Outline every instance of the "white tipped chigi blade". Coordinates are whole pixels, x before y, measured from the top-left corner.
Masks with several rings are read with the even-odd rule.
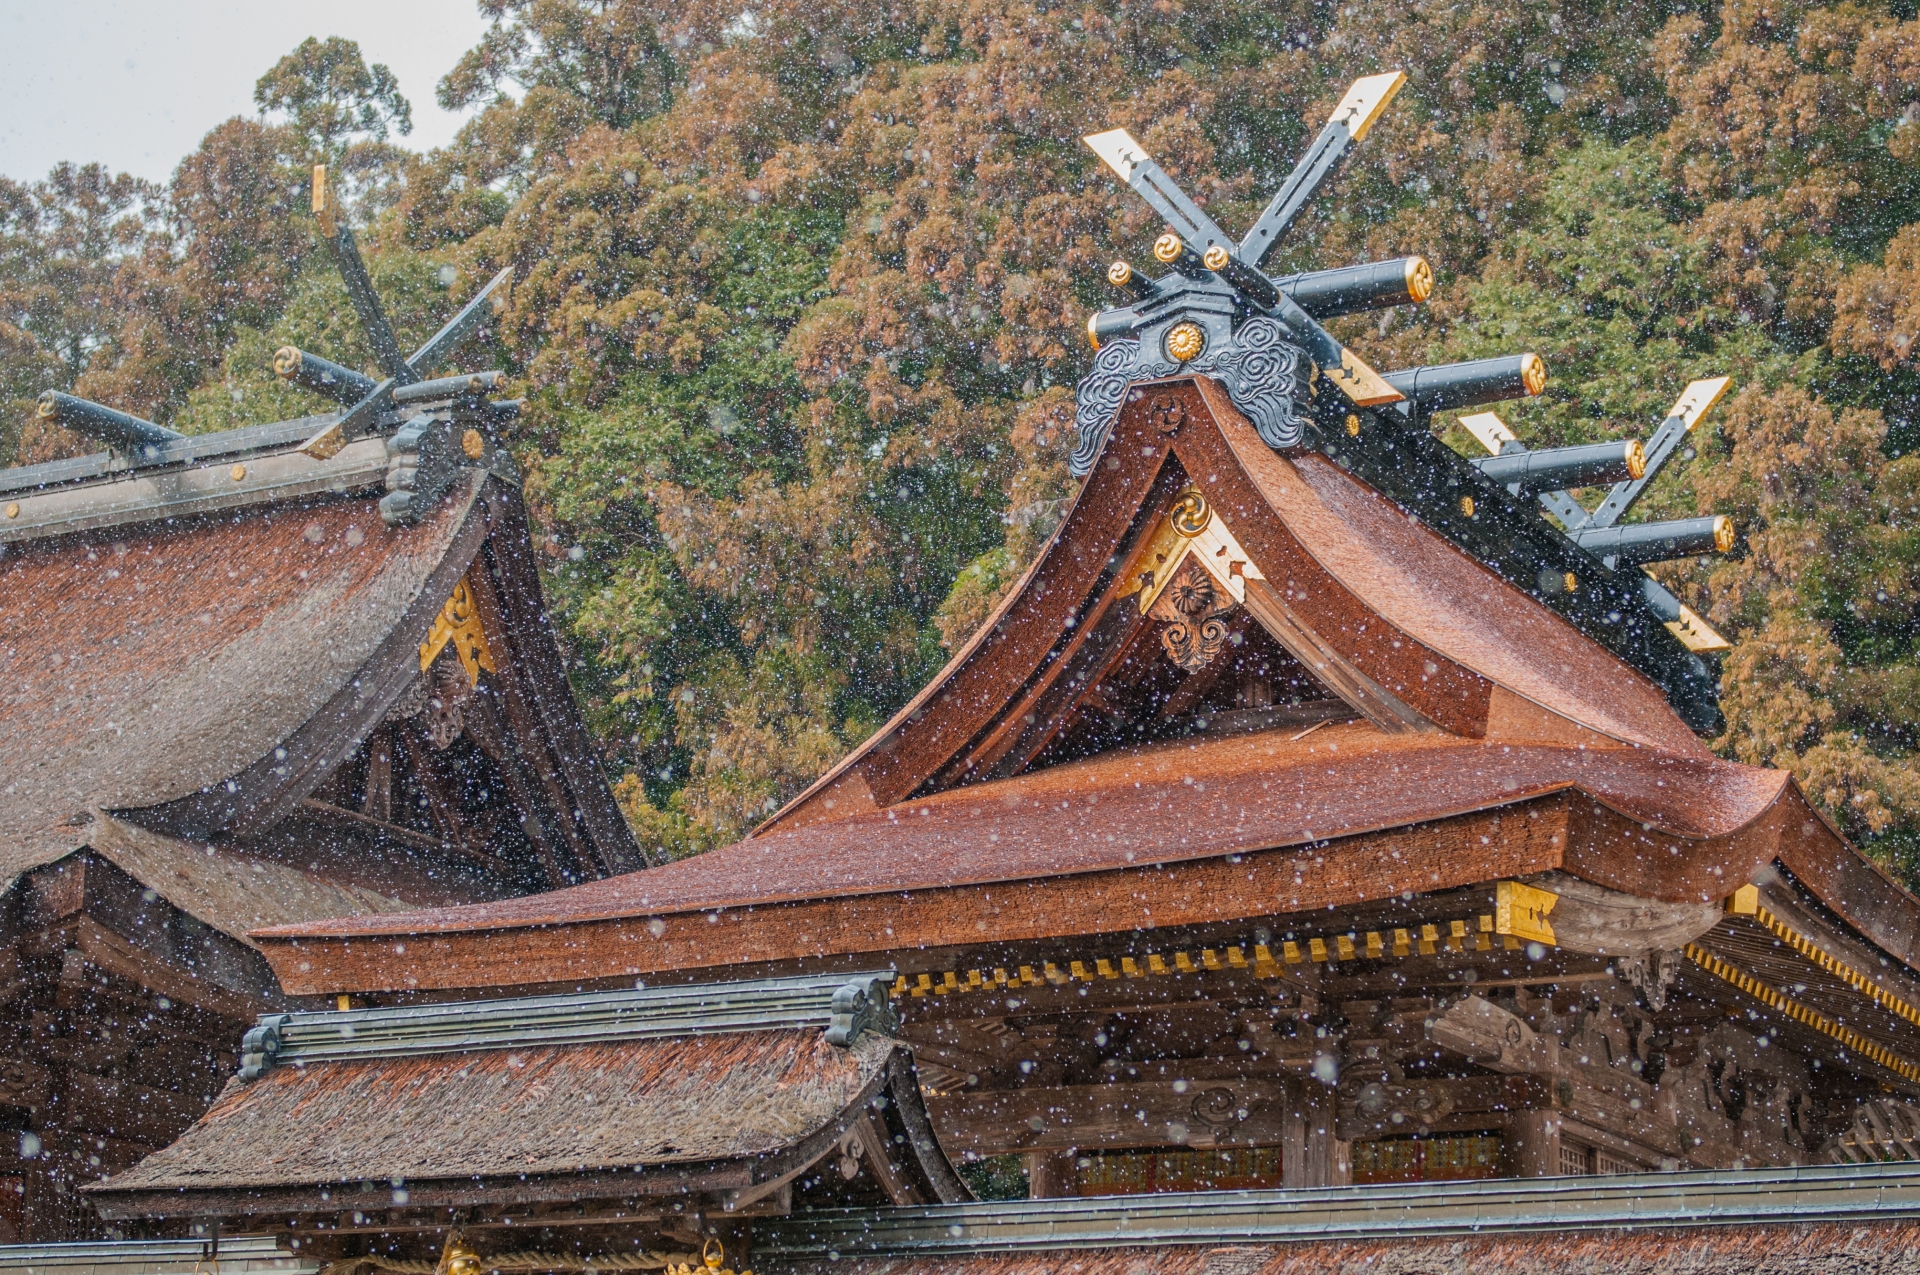
[[[1496,413],[1488,412],[1461,416],[1458,421],[1491,453],[1498,456],[1507,444],[1516,441],[1516,437]]]
[[[1731,377],[1722,376],[1694,381],[1688,385],[1669,413],[1669,417],[1680,417],[1683,421],[1690,432],[1724,394],[1731,383]]]
[[[1329,123],[1346,123],[1353,141],[1361,140],[1383,113],[1406,82],[1407,76],[1403,71],[1362,77],[1352,84],[1330,118]]]
[[[1124,181],[1131,183],[1135,171],[1147,157],[1140,145],[1124,128],[1084,137],[1084,142]]]

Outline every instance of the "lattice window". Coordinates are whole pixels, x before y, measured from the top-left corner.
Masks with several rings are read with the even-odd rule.
[[[1595,1171],[1601,1175],[1637,1173],[1643,1171],[1639,1165],[1604,1151],[1595,1150]]]
[[[1498,1177],[1502,1140],[1497,1134],[1470,1134],[1417,1138],[1385,1139],[1355,1142],[1352,1153],[1353,1181],[1357,1184],[1484,1179]]]
[[[1573,1141],[1563,1139],[1560,1145],[1559,1160],[1560,1175],[1569,1176],[1591,1175],[1595,1172],[1595,1153],[1593,1148]]]
[[[1077,1191],[1082,1196],[1133,1194],[1161,1192],[1278,1188],[1281,1184],[1281,1148],[1271,1146],[1195,1150],[1098,1153],[1080,1158],[1077,1167]]]

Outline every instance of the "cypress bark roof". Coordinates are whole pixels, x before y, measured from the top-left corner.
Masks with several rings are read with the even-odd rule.
[[[1815,815],[1785,773],[1717,760],[1647,677],[1318,452],[1276,452],[1203,376],[1135,387],[1103,455],[1046,550],[993,616],[912,703],[750,839],[679,863],[533,898],[269,929],[255,935],[286,987],[304,992],[519,984],[736,963],[742,950],[773,961],[1005,938],[1047,938],[1279,914],[1557,869],[1648,900],[1693,904],[1723,898],[1777,859],[1855,926],[1908,961],[1920,909]],[[1213,670],[1170,672],[1169,616],[1151,610],[1197,562],[1212,582],[1213,610],[1308,697],[1245,735],[1153,717]],[[1113,746],[1116,714],[1136,733],[1158,743]],[[1219,865],[1241,854],[1256,858],[1237,887]],[[1539,836],[1499,830],[1502,812],[1527,818]],[[1325,718],[1311,731],[1281,717],[1306,710]],[[1395,836],[1420,839],[1421,855],[1401,857]]]
[[[255,505],[219,519],[152,523],[11,546],[0,568],[0,720],[12,757],[0,794],[0,882],[85,846],[95,810],[143,808],[197,795],[259,762],[351,684],[357,672],[414,617],[423,633],[445,594],[429,586],[444,575],[447,591],[465,570],[487,529],[478,480],[421,525],[394,532],[382,526],[372,497]]]
[[[876,1036],[850,1050],[828,1045],[818,1029],[735,1033],[676,1040],[536,1047],[276,1068],[256,1082],[233,1081],[205,1117],[181,1139],[113,1180],[109,1193],[251,1189],[379,1180],[383,1182],[580,1173],[760,1157],[792,1146],[852,1104],[887,1062],[893,1046]]]

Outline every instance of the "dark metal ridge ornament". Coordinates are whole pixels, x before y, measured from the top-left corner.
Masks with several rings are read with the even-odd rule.
[[[446,494],[462,467],[511,464],[498,445],[497,427],[517,415],[518,405],[488,402],[497,372],[427,381],[424,376],[462,344],[492,312],[502,308],[512,267],[503,268],[447,324],[410,356],[403,355],[377,295],[351,229],[339,220],[325,165],[314,166],[311,207],[386,378],[379,382],[324,359],[287,346],[275,354],[274,365],[279,376],[348,405],[345,412],[302,444],[301,451],[323,461],[382,424],[395,429],[388,439],[388,493],[380,503],[381,520],[391,527],[416,522]],[[417,404],[419,414],[404,419],[398,409]]]
[[[1088,333],[1102,349],[1093,372],[1078,385],[1076,420],[1079,439],[1069,468],[1078,477],[1089,472],[1109,432],[1126,384],[1192,370],[1215,376],[1272,447],[1289,449],[1302,443],[1304,414],[1318,379],[1332,383],[1353,406],[1379,406],[1401,401],[1404,395],[1322,327],[1290,294],[1296,288],[1283,288],[1260,268],[1305,205],[1376,122],[1407,80],[1403,71],[1361,78],[1353,84],[1314,143],[1243,241],[1236,243],[1168,177],[1124,128],[1090,136],[1086,144],[1158,212],[1172,229],[1155,244],[1155,257],[1173,270],[1158,281],[1134,280],[1130,268],[1117,266],[1112,280],[1137,298],[1131,308],[1095,316]],[[1409,264],[1383,285],[1412,299],[1430,285],[1431,271]]]
[[[1537,394],[1545,387],[1545,365],[1533,353],[1380,375],[1334,338],[1290,294],[1319,295],[1314,274],[1274,280],[1261,271],[1267,256],[1305,205],[1382,113],[1406,78],[1397,73],[1357,80],[1247,238],[1236,244],[1120,129],[1085,140],[1173,228],[1156,242],[1154,256],[1172,270],[1151,282],[1117,262],[1107,277],[1131,303],[1093,316],[1087,328],[1098,352],[1093,370],[1077,386],[1077,443],[1069,469],[1078,478],[1091,473],[1134,383],[1194,373],[1213,376],[1270,447],[1318,450],[1652,680],[1691,729],[1710,737],[1724,729],[1715,672],[1685,632],[1685,609],[1639,568],[1592,554],[1538,514],[1573,502],[1560,491],[1521,495],[1442,443],[1429,428],[1432,412]],[[1432,285],[1418,257],[1344,273],[1334,302],[1316,301],[1320,316],[1422,301]],[[1671,420],[1645,450],[1646,474],[1626,479],[1593,516],[1573,505],[1581,522],[1595,532],[1623,512],[1686,431]]]
[[[899,1026],[889,993],[895,976],[891,970],[862,973],[803,976],[401,1007],[262,1015],[243,1039],[239,1079],[255,1081],[278,1064],[426,1056],[477,1050],[629,1040],[675,1038],[724,1032],[819,1028],[831,1044],[850,1048],[867,1030],[890,1036]]]

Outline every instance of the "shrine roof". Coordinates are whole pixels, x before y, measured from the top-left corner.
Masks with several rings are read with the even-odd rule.
[[[0,885],[87,847],[224,933],[326,916],[488,899],[520,888],[489,862],[307,797],[354,759],[355,751],[423,674],[421,653],[462,584],[484,591],[473,625],[496,624],[491,682],[523,756],[557,782],[570,868],[549,868],[551,881],[576,880],[643,863],[593,757],[552,644],[517,486],[500,467],[460,469],[443,497],[399,524],[382,516],[388,458],[384,439],[362,439],[321,460],[289,444],[316,424],[309,419],[182,440],[156,465],[130,471],[68,461],[7,472],[11,498],[0,523],[0,722],[15,760],[0,788]]]
[[[1914,1246],[1920,1239],[1920,1178],[1909,1163],[1545,1179],[1407,1183],[1280,1191],[1225,1191],[967,1204],[916,1209],[852,1209],[780,1219],[755,1234],[761,1269],[879,1275],[1356,1275],[1383,1271],[1446,1275],[1530,1275],[1549,1270],[1612,1272],[1687,1271],[1695,1275],[1806,1274],[1839,1270],[1917,1271]]]
[[[481,483],[475,482],[420,525],[396,531],[382,526],[372,494],[257,503],[213,517],[156,521],[15,543],[0,562],[0,725],[11,744],[13,761],[0,797],[0,881],[85,845],[96,811],[147,807],[195,796],[261,761],[338,696],[352,696],[354,678],[380,649],[414,645],[477,551],[489,527]]]
[[[1786,773],[1637,749],[1490,743],[1437,734],[1389,735],[1358,721],[1327,726],[1298,739],[1294,729],[1125,749],[1011,778],[963,787],[838,820],[782,829],[650,870],[539,895],[432,911],[364,916],[260,931],[269,943],[304,936],[404,935],[536,926],[1062,877],[1310,844],[1511,806],[1553,793],[1576,791],[1652,831],[1699,843],[1731,838],[1767,813],[1789,783]],[[1646,877],[1637,882],[1645,894],[1700,902],[1693,885]]]
[[[1148,923],[1152,873],[1251,855],[1294,855],[1331,843],[1367,841],[1349,876],[1267,894],[1230,889],[1223,896],[1264,914],[1484,882],[1504,872],[1563,870],[1649,900],[1686,904],[1722,898],[1781,852],[1781,828],[1792,823],[1801,860],[1824,863],[1843,845],[1809,810],[1785,773],[1715,759],[1647,677],[1318,452],[1274,452],[1205,377],[1148,385],[1120,414],[1105,454],[1034,567],[939,676],[892,721],[748,840],[673,864],[535,897],[266,929],[255,934],[286,987],[303,991],[496,985],[736,963],[744,950],[771,961],[954,940],[955,927],[928,918],[942,906],[1020,885],[1024,935],[1068,935]],[[1168,529],[1181,500],[1204,511],[1203,545],[1237,622],[1321,698],[1248,715],[1235,728],[1199,719],[1149,743],[1070,748],[1091,700],[1129,667],[1168,672],[1138,581],[1194,561]],[[1437,857],[1415,870],[1393,848],[1401,832],[1428,838]],[[1492,837],[1503,812],[1519,812],[1548,833]],[[736,924],[702,937],[662,918],[714,919],[724,912]],[[636,948],[619,936],[665,926],[670,938]],[[432,943],[391,944],[402,935],[437,936]]]
[[[278,1067],[256,1082],[232,1081],[210,1111],[184,1137],[112,1180],[106,1195],[213,1189],[232,1191],[377,1180],[409,1182],[416,1193],[430,1180],[590,1173],[759,1157],[784,1149],[829,1123],[856,1100],[888,1061],[891,1046],[877,1037],[851,1050],[828,1044],[819,1030],[735,1032],[687,1039],[542,1046]]]
[[[535,1201],[672,1197],[690,1210],[722,1204],[729,1213],[765,1198],[823,1159],[866,1164],[868,1188],[837,1198],[922,1204],[970,1198],[933,1137],[909,1053],[887,1034],[898,1026],[887,997],[892,975],[871,973],[848,980],[809,978],[736,982],[693,989],[661,987],[422,1007],[263,1015],[242,1044],[242,1068],[209,1110],[178,1141],[87,1192],[107,1218],[365,1212],[456,1206],[519,1208]]]

